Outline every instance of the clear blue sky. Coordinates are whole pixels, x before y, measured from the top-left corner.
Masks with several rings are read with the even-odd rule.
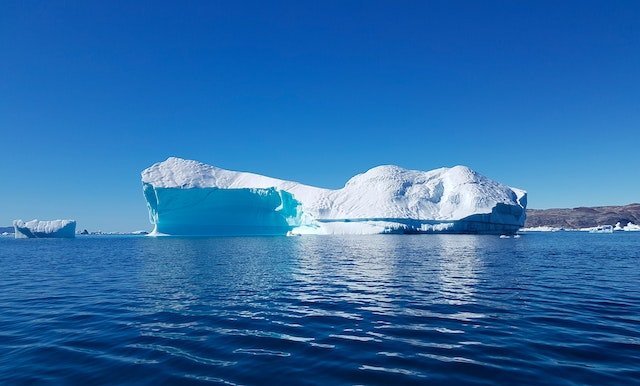
[[[139,171],[174,154],[227,168],[250,171],[327,187],[340,187],[350,176],[376,165],[391,163],[422,170],[464,163],[493,179],[528,190],[530,207],[537,208],[640,202],[640,1],[419,1],[253,2],[231,1],[2,1],[0,13],[0,225],[9,225],[14,218],[76,218],[80,228],[111,230],[149,229]]]

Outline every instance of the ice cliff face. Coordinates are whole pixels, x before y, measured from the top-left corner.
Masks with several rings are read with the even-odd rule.
[[[335,190],[324,189],[250,173],[229,171],[194,161],[171,157],[164,162],[156,163],[142,172],[143,188],[155,234],[184,235],[238,235],[302,233],[323,234],[348,233],[515,233],[525,222],[526,192],[497,183],[463,166],[425,171],[408,170],[395,166],[378,166],[350,179],[343,188]]]
[[[33,220],[25,222],[21,220],[15,220],[13,223],[15,231],[15,238],[75,238],[76,221],[72,220],[57,220],[45,221]]]

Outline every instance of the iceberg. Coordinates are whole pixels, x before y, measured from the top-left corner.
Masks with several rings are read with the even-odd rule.
[[[489,179],[465,166],[457,166],[426,171],[408,170],[397,166],[387,165],[375,167],[350,179],[343,188],[334,190],[320,188],[252,173],[227,170],[195,161],[172,157],[165,161],[154,164],[142,172],[143,193],[148,207],[150,222],[155,226],[150,235],[189,235],[196,236],[231,235],[361,234],[394,233],[451,233],[514,234],[525,224],[527,193],[523,190],[509,187]]]
[[[564,230],[564,229],[560,227],[544,226],[538,226],[534,227],[530,227],[522,228],[521,231],[524,232],[556,232]]]
[[[640,225],[637,225],[631,222],[628,222],[626,226],[621,226],[621,222],[617,222],[614,228],[614,231],[630,231],[632,232],[637,231],[635,232],[640,231]]]
[[[13,224],[15,231],[15,238],[75,238],[76,221],[72,220],[62,220],[40,221],[35,219],[27,222],[20,220],[14,220]]]

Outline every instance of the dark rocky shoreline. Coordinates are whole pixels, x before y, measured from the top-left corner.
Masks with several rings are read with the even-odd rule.
[[[640,203],[628,204],[630,205],[618,206],[582,207],[572,208],[544,209],[527,209],[526,227],[532,227],[545,226],[567,228],[581,228],[592,227],[602,225],[614,225],[619,222],[624,225],[630,222],[636,224],[640,224]]]

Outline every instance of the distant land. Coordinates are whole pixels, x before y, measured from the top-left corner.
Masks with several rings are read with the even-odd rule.
[[[577,229],[582,228],[593,227],[601,225],[614,225],[619,222],[624,226],[628,223],[640,224],[640,202],[622,206],[575,207],[577,208],[551,209],[527,209],[527,218],[525,223],[525,227],[534,227],[545,226]]]

